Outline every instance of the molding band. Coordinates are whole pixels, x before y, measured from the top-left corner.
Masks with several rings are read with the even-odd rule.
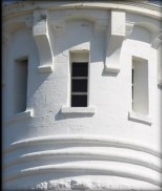
[[[106,146],[111,146],[115,147],[131,149],[135,150],[142,151],[149,153],[158,157],[162,158],[162,154],[149,146],[142,143],[137,143],[129,141],[116,139],[112,138],[108,138],[104,136],[86,135],[79,135],[75,134],[77,135],[60,135],[43,137],[27,139],[12,143],[4,152],[9,152],[15,149],[17,149],[22,148],[31,145],[39,144],[38,145],[47,143],[50,144],[54,144],[73,143],[83,143]]]
[[[99,148],[77,148],[77,146],[74,150],[74,148],[69,148],[58,150],[50,150],[34,152],[26,154],[21,155],[18,159],[14,160],[11,161],[6,164],[4,162],[3,167],[4,168],[8,168],[14,165],[18,165],[23,162],[33,161],[39,159],[37,158],[46,160],[44,159],[51,157],[52,159],[57,158],[63,159],[64,158],[69,159],[73,158],[74,159],[78,158],[81,159],[91,160],[109,161],[113,161],[133,164],[136,165],[141,166],[154,170],[158,172],[162,172],[161,163],[160,159],[154,156],[147,153],[142,153],[138,151],[130,150],[130,151],[122,149],[123,148],[110,148],[106,149],[102,148],[98,149]],[[146,158],[148,158],[147,162]]]
[[[147,182],[160,187],[162,186],[160,177],[161,178],[160,174],[147,169],[143,170],[142,171],[140,166],[140,168],[136,166],[135,168],[129,168],[129,165],[127,168],[123,165],[117,165],[113,163],[109,165],[103,165],[99,164],[99,165],[96,163],[92,164],[88,162],[86,164],[84,161],[84,164],[79,162],[80,163],[73,163],[75,164],[70,163],[55,165],[50,165],[35,167],[22,170],[19,172],[9,176],[5,178],[4,176],[4,182],[12,181],[12,180],[25,176],[30,176],[33,174],[38,174],[47,173],[54,172],[52,173],[61,172],[79,172],[81,171],[91,173],[96,173],[101,174],[112,175],[121,177],[125,177],[143,181]]]

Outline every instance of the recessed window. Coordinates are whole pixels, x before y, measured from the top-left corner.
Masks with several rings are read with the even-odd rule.
[[[132,109],[134,112],[142,114],[147,115],[149,110],[148,99],[149,99],[148,94],[148,61],[143,59],[137,58],[133,58],[132,73]]]
[[[72,60],[71,65],[71,107],[87,107],[88,105],[88,69],[88,61],[85,61],[85,55],[81,53],[73,53],[71,56]],[[79,54],[78,56],[77,58],[77,54]],[[86,55],[88,56],[87,52]],[[82,58],[83,55],[83,60]],[[78,57],[78,61],[77,59]],[[76,61],[73,61],[74,60]]]
[[[16,113],[22,112],[26,110],[27,94],[27,84],[28,68],[28,59],[26,58],[22,58],[24,59],[19,59],[15,61],[15,65],[14,82],[14,96],[15,112]]]

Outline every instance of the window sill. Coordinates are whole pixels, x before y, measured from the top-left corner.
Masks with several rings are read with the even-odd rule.
[[[94,106],[84,107],[74,107],[62,106],[61,111],[62,113],[67,114],[94,114],[95,112],[96,111]]]
[[[33,117],[34,116],[34,112],[33,109],[28,110],[24,111],[25,112],[18,113],[14,116],[10,118],[6,121],[6,125],[7,124],[13,123],[17,121],[26,120]]]
[[[152,119],[147,115],[145,115],[133,112],[134,111],[132,111],[128,113],[129,119],[131,119],[138,122],[147,123],[149,125],[153,124],[152,123]]]

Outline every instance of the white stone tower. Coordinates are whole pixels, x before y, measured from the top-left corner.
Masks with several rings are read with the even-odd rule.
[[[160,145],[162,124],[162,64],[161,60],[162,42],[161,24],[162,14],[160,5],[144,1],[102,2],[84,2],[80,1],[72,2],[32,1],[25,1],[3,5],[3,64],[2,68],[3,118],[3,190],[34,190],[38,189],[60,191],[84,190],[88,191],[101,190],[160,190],[162,185],[161,178],[162,167],[161,162],[161,149]]]

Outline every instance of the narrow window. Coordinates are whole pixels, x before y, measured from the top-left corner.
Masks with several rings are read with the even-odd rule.
[[[88,95],[88,61],[85,60],[85,55],[83,55],[78,53],[76,54],[75,52],[75,55],[72,55],[71,70],[71,107],[87,107],[88,103],[88,99],[87,101]],[[80,55],[77,55],[78,54]]]
[[[16,113],[22,112],[26,110],[26,106],[27,88],[27,84],[28,68],[28,59],[26,58],[24,59],[22,59],[16,60],[15,64],[15,68],[14,83],[14,90],[15,94],[14,98],[15,110]]]
[[[149,100],[148,93],[148,64],[147,60],[137,58],[133,58],[132,75],[132,109],[134,112],[146,115],[148,114],[149,107],[148,104],[148,98]]]

